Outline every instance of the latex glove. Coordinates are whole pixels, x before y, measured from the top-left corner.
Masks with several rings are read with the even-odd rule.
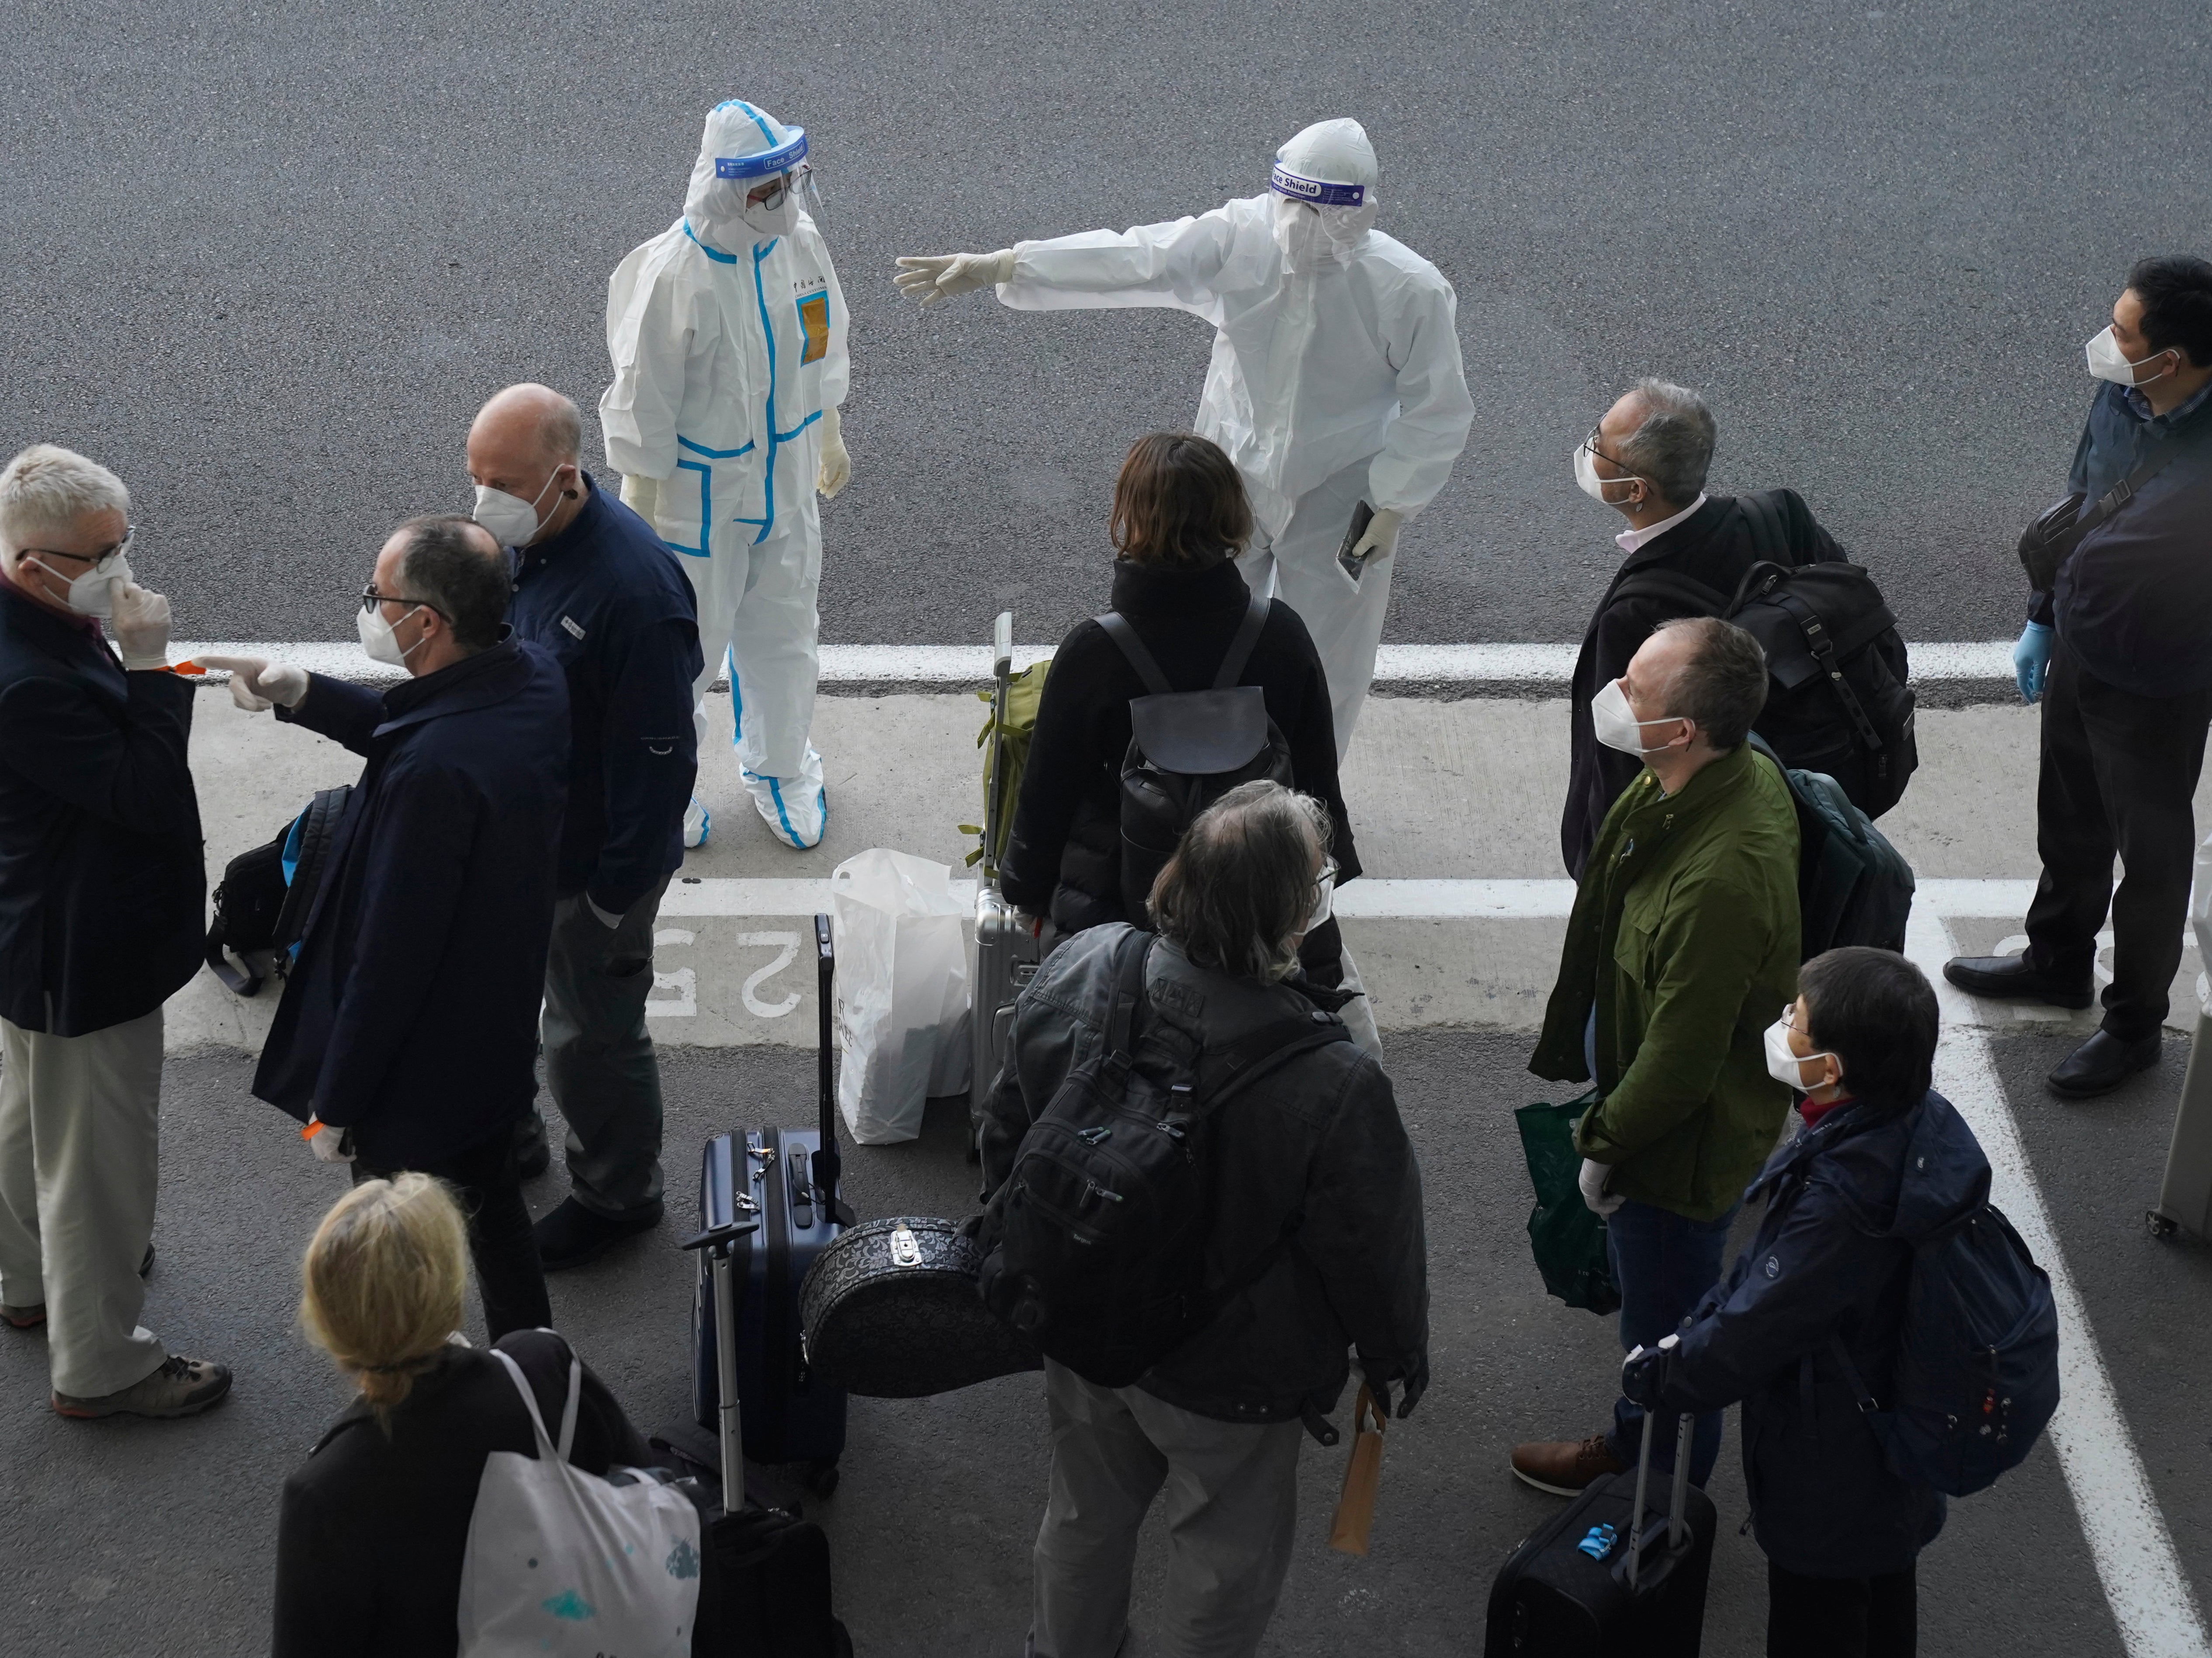
[[[1670,1358],[1679,1345],[1680,1336],[1670,1333],[1655,1348],[1636,1347],[1626,1356],[1622,1369],[1620,1387],[1623,1397],[1648,1409],[1662,1407]]]
[[[1607,1194],[1604,1186],[1610,1171],[1609,1166],[1586,1158],[1583,1163],[1578,1179],[1578,1186],[1587,1207],[1601,1217],[1608,1216],[1620,1207],[1625,1200],[1621,1196]]]
[[[2032,705],[2039,699],[2046,681],[2052,647],[2053,630],[2048,626],[2033,622],[2027,623],[2011,653],[2017,686],[2024,701]]]
[[[1424,1350],[1415,1354],[1406,1368],[1406,1373],[1401,1379],[1404,1390],[1395,1412],[1399,1419],[1408,1418],[1425,1392],[1429,1381],[1427,1352]],[[1379,1415],[1387,1419],[1392,1415],[1390,1382],[1366,1372],[1363,1365],[1363,1376],[1375,1400]]]
[[[170,605],[165,596],[126,580],[112,584],[111,623],[124,667],[127,670],[166,668],[171,623]]]
[[[289,663],[272,663],[261,658],[210,656],[198,659],[202,666],[231,672],[230,691],[234,705],[246,713],[261,713],[279,703],[289,708],[298,708],[310,689],[307,670]]]
[[[354,1154],[344,1149],[345,1130],[342,1127],[322,1124],[312,1115],[304,1135],[314,1157],[319,1161],[329,1163],[352,1162]]]
[[[816,489],[823,500],[834,498],[850,481],[852,468],[849,453],[842,440],[840,411],[834,406],[825,408],[822,413],[820,449]]]
[[[635,512],[650,524],[653,519],[657,508],[657,495],[660,480],[639,475],[623,475],[619,498]]]
[[[1407,515],[1399,509],[1380,509],[1374,513],[1367,530],[1352,549],[1353,556],[1364,559],[1389,557],[1395,551],[1395,543]]]
[[[899,257],[895,283],[901,293],[915,298],[925,307],[988,286],[1012,281],[1017,257],[1011,247],[988,254],[961,253],[945,256]]]
[[[600,907],[586,893],[586,905],[594,918],[611,932],[619,928],[623,916],[618,913],[612,913]]]

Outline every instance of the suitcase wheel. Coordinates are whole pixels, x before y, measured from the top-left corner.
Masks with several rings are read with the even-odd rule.
[[[2150,1236],[2154,1238],[2162,1239],[2172,1237],[2178,1231],[2178,1225],[2174,1220],[2155,1210],[2150,1210],[2146,1213],[2146,1224]]]
[[[807,1489],[820,1497],[828,1497],[835,1492],[840,1482],[840,1471],[835,1460],[810,1463],[802,1482]]]

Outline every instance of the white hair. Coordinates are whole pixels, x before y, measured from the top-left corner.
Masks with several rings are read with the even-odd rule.
[[[112,471],[70,450],[50,444],[35,444],[18,453],[0,473],[0,547],[11,561],[19,551],[39,537],[69,535],[85,515],[111,508],[128,516],[131,499],[124,483]]]

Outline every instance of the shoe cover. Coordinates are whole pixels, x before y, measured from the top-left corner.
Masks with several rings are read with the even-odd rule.
[[[810,744],[799,776],[781,778],[770,777],[747,771],[741,774],[763,820],[779,840],[795,849],[808,850],[820,842],[826,826],[827,808],[821,756]]]
[[[711,816],[704,803],[695,795],[690,799],[683,821],[683,844],[687,848],[696,848],[707,843],[711,829]]]

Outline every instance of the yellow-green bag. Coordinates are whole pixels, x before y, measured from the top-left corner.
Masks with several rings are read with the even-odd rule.
[[[1002,703],[999,687],[975,695],[992,709],[979,733],[976,745],[984,751],[981,783],[985,805],[984,819],[994,832],[988,834],[982,824],[962,824],[959,830],[979,837],[979,845],[964,860],[971,866],[981,861],[985,877],[995,878],[1010,834],[1049,662],[1048,657],[1007,677]]]

